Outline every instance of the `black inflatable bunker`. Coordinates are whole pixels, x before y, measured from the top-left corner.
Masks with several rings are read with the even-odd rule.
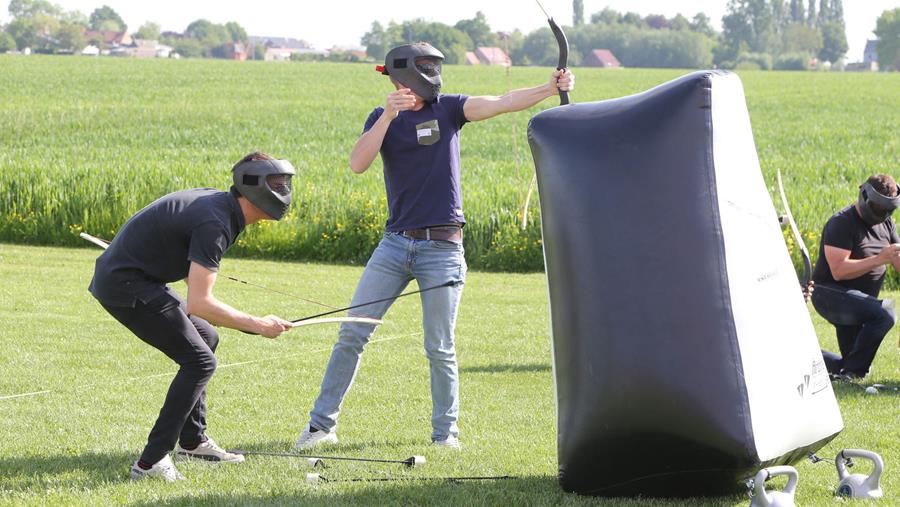
[[[696,72],[637,95],[611,100],[558,107],[541,112],[531,120],[528,133],[538,177],[544,251],[549,289],[553,361],[557,402],[559,481],[564,490],[593,495],[702,496],[737,492],[763,466],[793,463],[825,444],[842,429],[842,422],[813,328],[757,158],[741,82],[735,73]]]

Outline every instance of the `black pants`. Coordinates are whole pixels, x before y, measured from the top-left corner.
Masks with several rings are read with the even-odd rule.
[[[840,356],[831,352],[822,351],[828,373],[850,373],[863,378],[868,372],[883,339],[893,326],[897,319],[892,300],[881,300],[856,290],[852,290],[833,285],[817,284],[812,295],[812,302],[818,313],[835,327],[840,352]]]
[[[140,459],[149,464],[156,463],[175,447],[176,442],[189,447],[205,441],[206,419],[206,386],[216,368],[217,362],[214,352],[218,344],[219,337],[215,329],[203,319],[186,314],[186,303],[176,296],[167,294],[145,304],[138,302],[135,308],[103,306],[108,312],[143,341],[160,350],[180,366],[170,386],[165,400]]]

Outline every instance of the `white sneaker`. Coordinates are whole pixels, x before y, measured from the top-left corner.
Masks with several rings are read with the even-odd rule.
[[[432,440],[432,445],[436,446],[449,448],[455,450],[460,450],[461,446],[459,440],[456,436],[451,435],[446,438],[442,440]]]
[[[156,477],[160,478],[168,482],[174,482],[178,480],[184,480],[185,478],[175,467],[169,454],[166,454],[162,459],[153,465],[150,469],[146,470],[140,468],[137,461],[132,465],[130,475],[132,480],[139,480]]]
[[[176,452],[176,457],[182,459],[199,459],[214,462],[220,462],[237,463],[245,461],[245,457],[240,454],[231,453],[218,446],[213,439],[207,437],[207,440],[199,445],[195,449],[191,450],[184,449],[179,445]]]
[[[311,431],[311,426],[308,424],[304,429],[301,434],[295,445],[295,450],[304,450],[313,448],[321,444],[336,444],[338,440],[335,432],[328,432],[323,430]]]

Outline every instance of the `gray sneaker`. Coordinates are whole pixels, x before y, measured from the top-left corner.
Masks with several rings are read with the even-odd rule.
[[[323,444],[336,444],[338,440],[335,432],[329,432],[322,430],[311,431],[311,426],[308,424],[302,432],[295,445],[295,450],[307,450]]]
[[[198,459],[212,462],[231,463],[239,463],[244,461],[245,457],[240,454],[230,453],[216,444],[215,441],[207,437],[207,440],[196,447],[195,449],[189,450],[184,449],[179,445],[176,452],[176,457],[180,459]]]
[[[166,454],[162,459],[153,465],[150,469],[146,470],[140,468],[137,460],[131,468],[130,475],[132,480],[141,480],[149,478],[160,478],[168,482],[174,482],[178,480],[184,480],[185,478],[175,467],[169,454]]]

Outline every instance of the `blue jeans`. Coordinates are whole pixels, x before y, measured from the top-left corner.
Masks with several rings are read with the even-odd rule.
[[[397,233],[387,232],[369,259],[352,300],[352,305],[399,295],[414,278],[422,289],[454,281],[464,281],[467,269],[462,245],[447,241],[410,239]],[[454,341],[454,331],[463,284],[421,293],[425,352],[430,364],[432,407],[432,439],[439,440],[458,435],[458,372]],[[322,383],[320,393],[310,414],[310,423],[313,427],[331,432],[336,428],[341,403],[352,384],[359,366],[363,350],[374,331],[373,325],[343,323],[340,329],[339,338],[333,349]],[[394,300],[365,306],[351,311],[352,316],[380,318],[386,313]]]
[[[862,378],[867,374],[882,341],[898,319],[891,300],[881,300],[857,290],[851,290],[836,285],[818,284],[812,295],[812,302],[817,312],[830,323],[835,326],[840,355],[822,350],[828,373],[850,373]]]

